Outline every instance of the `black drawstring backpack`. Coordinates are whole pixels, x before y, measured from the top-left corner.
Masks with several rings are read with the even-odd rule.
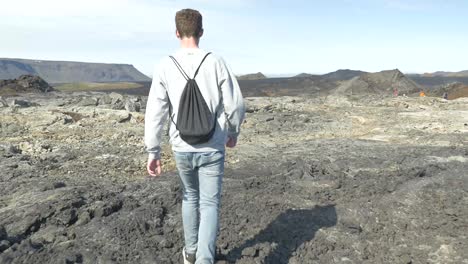
[[[176,128],[179,132],[180,137],[186,142],[191,145],[195,145],[208,142],[214,134],[216,126],[216,115],[212,114],[206,102],[203,97],[195,80],[201,66],[206,58],[211,53],[207,53],[201,62],[195,73],[193,78],[189,78],[189,77],[174,57],[170,56],[173,61],[180,72],[187,81],[180,99],[178,111],[177,122],[174,122],[172,111],[172,105],[169,99],[169,111],[170,117]]]

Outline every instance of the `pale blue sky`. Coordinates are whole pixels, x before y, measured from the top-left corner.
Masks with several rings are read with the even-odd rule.
[[[200,10],[204,17],[205,34],[201,41],[201,47],[222,55],[237,74],[241,74],[261,71],[267,74],[324,73],[344,68],[374,71],[398,68],[405,72],[430,72],[439,70],[452,71],[468,70],[468,0],[337,0],[321,1],[290,0],[286,1],[246,0],[219,1],[215,0],[194,0],[190,1],[164,0],[3,0],[0,27],[2,38],[0,42],[0,57],[118,63],[133,64],[145,74],[151,75],[155,63],[162,57],[173,52],[179,45],[175,35],[174,15],[177,10],[188,7]]]

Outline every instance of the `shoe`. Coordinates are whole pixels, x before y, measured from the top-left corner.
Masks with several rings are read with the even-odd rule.
[[[185,252],[185,248],[183,248],[183,252],[182,252],[183,254],[184,264],[194,264],[196,260],[196,255],[195,253],[189,254]]]

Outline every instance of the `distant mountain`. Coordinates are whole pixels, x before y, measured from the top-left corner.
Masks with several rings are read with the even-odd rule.
[[[468,76],[464,77],[458,77],[436,76],[430,76],[422,74],[407,74],[406,76],[414,81],[420,85],[421,85],[430,89],[438,88],[439,86],[446,85],[457,82],[462,83],[466,85],[468,85]]]
[[[306,73],[301,73],[292,77],[297,78],[304,78],[317,76],[317,75]]]
[[[322,75],[324,77],[330,80],[335,81],[343,81],[351,79],[355,77],[360,76],[366,73],[367,72],[357,70],[341,69],[340,70]]]
[[[439,71],[432,73],[424,73],[423,76],[428,77],[468,77],[468,70],[464,70],[466,71],[452,72]]]
[[[259,80],[268,78],[262,73],[260,72],[256,73],[243,75],[237,77],[238,80]]]
[[[4,59],[0,58],[0,79],[13,79],[23,75],[35,75],[39,76],[49,83],[91,82],[121,82],[150,81],[151,79],[137,70],[134,66],[127,64],[115,64],[93,63],[78,62],[58,61],[29,60],[23,59]]]
[[[393,70],[382,71],[377,73],[365,73],[341,84],[339,87],[334,90],[333,94],[356,95],[378,94],[382,95],[392,95],[394,89],[397,88],[400,94],[409,94],[417,92],[423,88],[407,77],[397,69]]]
[[[468,85],[461,83],[455,82],[457,83],[453,83],[441,86],[438,88],[431,91],[430,95],[433,96],[437,96],[442,97],[445,92],[447,93],[448,97],[449,100],[456,99],[462,97],[468,97]]]

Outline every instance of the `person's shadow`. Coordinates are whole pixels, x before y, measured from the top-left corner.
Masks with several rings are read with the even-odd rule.
[[[317,230],[323,227],[330,227],[336,225],[337,221],[337,217],[336,210],[334,205],[329,205],[325,206],[317,206],[312,209],[289,209],[282,213],[262,231],[254,237],[246,241],[242,245],[231,250],[224,258],[230,263],[234,263],[242,257],[244,249],[248,248],[248,253],[252,258],[259,254],[259,250],[254,247],[261,243],[268,242],[272,246],[267,254],[264,258],[264,263],[272,264],[273,263],[287,263],[294,252],[304,243],[313,239]]]

